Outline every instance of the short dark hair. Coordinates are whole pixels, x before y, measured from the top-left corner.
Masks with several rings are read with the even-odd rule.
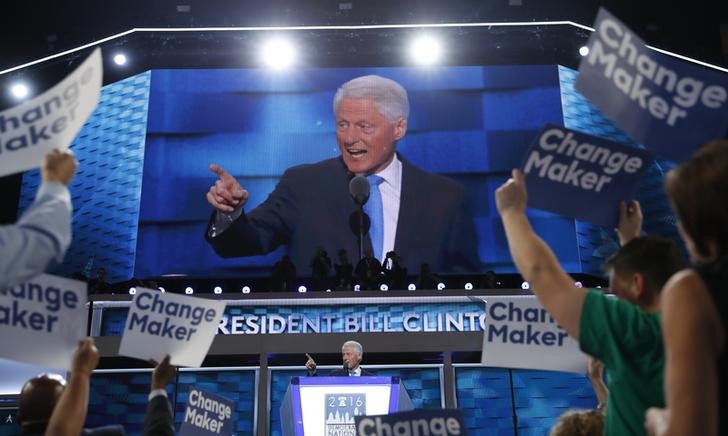
[[[18,422],[21,428],[21,434],[43,434],[45,431],[53,411],[65,387],[66,382],[60,375],[44,373],[32,378],[25,383],[21,390],[18,402]]]
[[[713,254],[719,257],[728,254],[728,187],[728,140],[717,140],[705,144],[694,153],[688,160],[669,172],[665,182],[665,189],[672,202],[684,230],[694,242],[695,248],[701,256],[708,257]],[[714,245],[718,253],[711,253],[710,245]]]
[[[658,295],[664,285],[671,276],[688,265],[675,242],[667,238],[650,235],[637,237],[631,240],[622,247],[613,255],[606,260],[605,269],[612,269],[616,275],[621,277],[632,274],[639,273],[643,275],[647,284],[647,291],[654,295]]]

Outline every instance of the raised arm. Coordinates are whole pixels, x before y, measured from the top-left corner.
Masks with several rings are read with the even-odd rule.
[[[176,377],[176,367],[170,364],[170,356],[168,355],[159,363],[151,361],[155,368],[152,374],[151,390],[149,396],[149,401],[141,434],[144,436],[150,435],[159,436],[163,435],[170,436],[174,436],[174,423],[172,410],[167,397],[166,387]]]
[[[92,372],[98,364],[99,355],[92,338],[88,337],[80,343],[73,357],[72,368],[69,381],[58,402],[54,409],[45,433],[46,436],[76,436],[80,434],[86,417],[89,392],[89,383]]]
[[[523,278],[530,283],[531,289],[544,307],[571,336],[578,339],[582,307],[586,296],[586,290],[576,287],[574,280],[565,273],[551,250],[542,239],[535,234],[526,216],[527,193],[523,173],[518,170],[513,170],[511,179],[496,190],[496,205],[502,218],[512,258]]]
[[[54,150],[46,156],[41,166],[42,183],[33,202],[16,224],[0,227],[0,288],[6,288],[24,282],[54,265],[61,262],[71,241],[71,200],[67,186],[75,175],[76,161],[71,153]]]

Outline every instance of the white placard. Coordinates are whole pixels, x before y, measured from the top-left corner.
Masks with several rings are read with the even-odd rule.
[[[359,385],[300,385],[301,410],[303,417],[304,435],[325,435],[339,433],[335,431],[327,431],[329,426],[336,428],[338,423],[342,425],[341,434],[348,434],[347,430],[353,434],[354,426],[355,405],[348,402],[350,397],[362,396],[366,399],[365,408],[360,415],[383,415],[389,413],[389,405],[391,389],[391,384],[363,384]],[[347,409],[352,409],[345,420],[344,413],[333,417],[331,412],[337,408],[342,410]],[[345,400],[343,404],[329,402],[336,393]]]
[[[86,316],[87,286],[85,282],[45,274],[41,274],[25,283],[0,291],[0,356],[9,359],[61,370],[70,370],[72,357],[79,343],[86,335]]]
[[[560,371],[586,373],[586,355],[581,352],[577,341],[572,338],[556,322],[543,307],[537,299],[531,296],[500,296],[485,298],[486,310],[482,363],[487,366],[496,367]]]
[[[160,362],[168,353],[171,357],[171,364],[178,366],[199,367],[202,363],[213,340],[226,304],[221,301],[214,301],[142,288],[138,288],[130,308],[119,352],[120,355],[146,360],[153,359]]]
[[[0,177],[38,167],[44,156],[54,148],[66,150],[99,102],[102,79],[102,61],[100,49],[96,49],[77,69],[48,91],[17,106],[0,113]]]

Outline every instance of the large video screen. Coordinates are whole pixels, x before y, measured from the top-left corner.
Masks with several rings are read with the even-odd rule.
[[[465,188],[467,207],[476,231],[477,249],[474,271],[514,272],[492,193],[520,163],[525,150],[545,123],[563,124],[560,67],[554,65],[470,66],[425,68],[392,67],[380,68],[316,68],[279,71],[259,69],[199,69],[153,70],[104,87],[100,105],[72,146],[80,162],[79,173],[71,188],[74,202],[74,240],[61,272],[68,273],[105,267],[110,281],[180,274],[195,277],[265,276],[286,251],[284,243],[266,255],[232,258],[220,258],[203,238],[212,210],[204,196],[217,177],[207,168],[210,163],[218,164],[235,177],[250,194],[244,210],[249,211],[266,200],[288,168],[338,157],[332,100],[338,87],[352,78],[373,73],[395,80],[408,91],[410,110],[407,133],[396,145],[400,158],[425,171],[446,177]],[[575,221],[531,210],[532,223],[551,244],[567,271],[580,272]],[[38,182],[31,176],[25,176],[21,203],[29,204]],[[438,198],[428,198],[420,210],[438,215]],[[323,239],[320,243],[333,259],[340,247]],[[310,266],[296,265],[299,276],[310,274]],[[357,253],[349,253],[354,263]]]

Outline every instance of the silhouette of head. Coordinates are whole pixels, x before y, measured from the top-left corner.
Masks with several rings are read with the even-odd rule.
[[[44,433],[50,419],[52,413],[66,385],[65,379],[59,375],[55,374],[48,374],[44,373],[30,379],[23,386],[20,394],[19,401],[18,421],[23,434],[27,434],[31,433],[40,434]]]

